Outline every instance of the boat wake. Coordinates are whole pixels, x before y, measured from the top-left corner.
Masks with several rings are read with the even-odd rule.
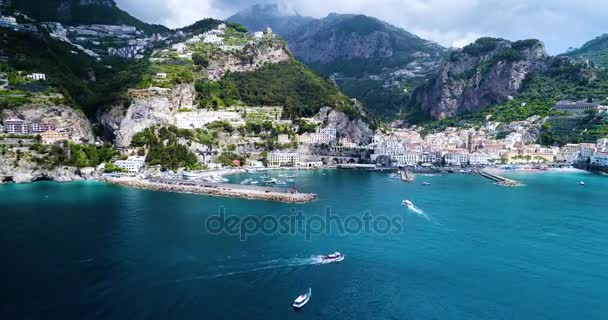
[[[424,217],[425,219],[429,221],[431,220],[430,218],[424,211],[417,207],[413,206],[412,206],[408,208],[410,209],[409,210],[415,213],[420,216]]]
[[[308,258],[276,259],[259,262],[243,270],[239,270],[229,271],[197,276],[183,279],[179,279],[175,281],[177,283],[200,280],[206,280],[215,279],[245,274],[258,272],[266,270],[288,268],[310,265],[323,264],[324,262],[321,256],[312,256]]]

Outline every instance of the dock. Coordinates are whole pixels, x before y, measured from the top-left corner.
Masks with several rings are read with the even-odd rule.
[[[248,199],[272,201],[290,203],[303,203],[312,201],[318,198],[316,194],[310,193],[301,193],[294,189],[245,185],[199,181],[194,181],[179,179],[149,178],[145,179],[125,177],[116,178],[112,177],[104,177],[101,181],[128,187],[158,191],[197,194],[213,196],[228,197]]]
[[[480,170],[482,171],[478,171],[478,174],[482,176],[495,182],[499,185],[504,186],[519,186],[523,185],[519,182],[515,180],[506,178],[486,171],[484,170]]]

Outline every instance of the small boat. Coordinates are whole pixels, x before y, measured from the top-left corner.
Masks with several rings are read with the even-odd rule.
[[[583,186],[585,185],[585,182],[581,181],[579,184]]]
[[[309,288],[307,293],[301,295],[297,297],[294,301],[292,305],[294,308],[299,309],[306,305],[310,299],[311,295],[311,288]]]
[[[428,182],[423,182],[422,184],[423,186],[427,186],[432,185]]]
[[[326,263],[339,262],[343,261],[345,258],[344,254],[343,254],[339,252],[337,252],[327,255],[321,256],[322,263]]]
[[[413,203],[409,200],[405,199],[407,200],[403,200],[401,204],[404,206],[408,207],[409,208],[413,208]]]

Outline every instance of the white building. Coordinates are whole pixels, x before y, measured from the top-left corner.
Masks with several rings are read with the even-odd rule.
[[[590,163],[594,165],[603,166],[608,166],[608,152],[596,152],[591,158]]]
[[[496,159],[489,154],[480,152],[469,153],[469,161],[470,165],[488,165],[492,162],[490,161]]]
[[[348,148],[357,148],[357,144],[353,142],[350,138],[346,137],[344,137],[339,139],[339,142],[343,147]]]
[[[283,144],[287,144],[291,143],[291,141],[289,137],[289,135],[285,134],[279,134],[278,137],[278,143]]]
[[[12,27],[17,26],[17,19],[11,16],[0,16],[0,26],[3,27]]]
[[[596,153],[597,149],[597,145],[595,144],[586,143],[583,143],[579,144],[579,160],[583,161],[587,161]]]
[[[394,161],[396,161],[398,166],[412,166],[416,165],[419,161],[420,157],[420,153],[416,152],[406,151],[401,154],[392,156],[391,159]]]
[[[324,128],[318,128],[315,133],[304,133],[299,136],[299,142],[306,144],[328,144],[336,140],[336,136],[337,132],[335,127],[328,127]]]
[[[8,134],[29,134],[29,123],[26,121],[18,119],[9,119],[4,121],[4,131]]]
[[[608,151],[608,138],[605,138],[597,140],[597,146],[598,150],[603,151]]]
[[[253,33],[253,37],[256,39],[262,39],[264,35],[264,32],[260,31],[255,32]]]
[[[125,160],[119,160],[115,162],[115,165],[126,170],[130,173],[138,173],[145,162],[145,157],[141,156],[130,156]]]
[[[461,150],[463,151],[451,151],[446,153],[444,157],[447,165],[458,166],[467,164],[469,160],[469,154],[467,151]]]
[[[209,35],[205,35],[203,39],[203,43],[219,45],[222,45],[223,43],[223,39],[220,37],[214,34],[207,34]]]
[[[42,73],[33,73],[26,76],[27,79],[37,81],[46,80],[46,74]]]
[[[420,162],[425,163],[432,163],[430,164],[437,162],[438,158],[436,153],[430,152],[425,152],[420,155]]]
[[[181,129],[187,129],[200,128],[212,122],[219,121],[226,121],[232,123],[240,123],[244,121],[241,114],[237,112],[217,111],[195,111],[193,112],[184,112],[176,114],[176,126]]]
[[[267,159],[268,167],[294,166],[300,163],[299,158],[299,154],[294,152],[275,152],[277,151],[268,153]]]
[[[570,101],[560,101],[555,105],[554,109],[557,111],[563,112],[582,113],[593,110],[597,110],[600,105],[599,103],[593,102],[580,101],[576,102]]]
[[[173,50],[179,53],[183,53],[187,48],[186,44],[184,43],[176,43],[178,44],[173,44],[172,47]]]

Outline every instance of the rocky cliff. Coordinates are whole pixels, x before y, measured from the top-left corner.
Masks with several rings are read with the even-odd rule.
[[[226,51],[214,52],[210,58],[211,61],[208,68],[208,79],[214,81],[221,79],[227,72],[250,72],[258,69],[268,63],[273,64],[289,60],[291,56],[284,43],[278,39],[272,39],[260,45],[247,45],[240,51]]]
[[[9,119],[13,118],[24,119],[30,122],[43,122],[48,123],[54,126],[68,131],[73,140],[92,143],[94,140],[91,124],[82,111],[74,109],[68,106],[60,104],[40,103],[30,103],[17,108],[5,109],[0,112],[0,117],[4,119]]]
[[[195,94],[194,86],[191,84],[181,84],[172,89],[162,89],[154,88],[142,90],[130,90],[131,101],[126,105],[116,105],[102,113],[99,117],[101,123],[110,137],[114,138],[116,147],[128,147],[134,134],[152,126],[159,125],[171,125],[175,124],[175,113],[181,108],[192,107]]]
[[[481,38],[474,43],[458,51],[453,52],[450,56],[442,65],[437,75],[425,85],[417,89],[414,95],[413,104],[434,119],[441,119],[479,110],[489,106],[507,101],[520,92],[527,77],[531,73],[544,71],[549,65],[550,61],[542,43],[537,40],[528,40],[513,42],[501,39]]]

